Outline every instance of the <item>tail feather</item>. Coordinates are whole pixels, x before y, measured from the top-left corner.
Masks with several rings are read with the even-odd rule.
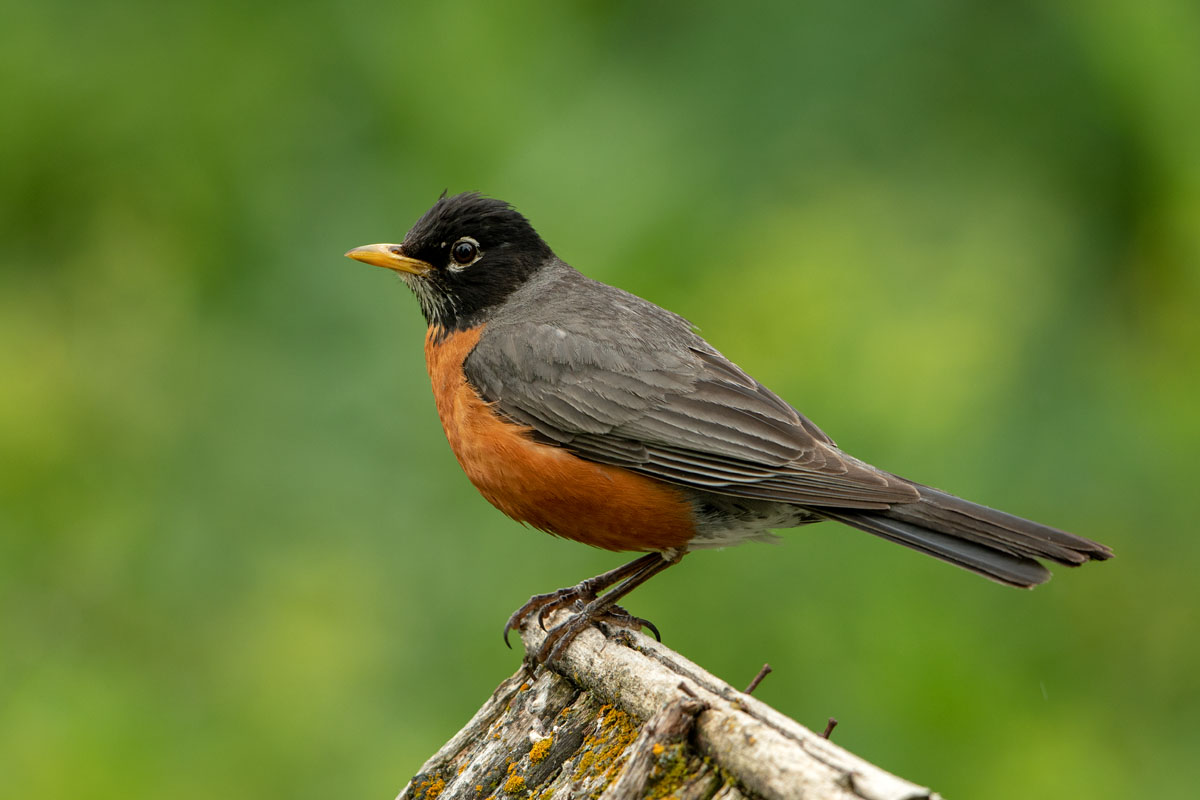
[[[820,514],[975,572],[1002,583],[1020,587],[1031,587],[1049,580],[1050,572],[1035,559],[1042,558],[1074,567],[1090,560],[1105,560],[1113,555],[1108,547],[1079,536],[964,500],[936,489],[914,484],[922,496],[915,502],[894,504],[888,510],[874,511],[819,509]]]
[[[1050,579],[1050,570],[1031,558],[1017,556],[964,539],[882,516],[856,512],[823,512],[823,516],[839,521],[1005,584],[1025,588],[1031,587]]]

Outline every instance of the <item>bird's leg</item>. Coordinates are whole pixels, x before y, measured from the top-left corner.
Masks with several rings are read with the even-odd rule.
[[[613,613],[616,602],[650,578],[680,561],[685,553],[677,551],[650,554],[655,558],[643,557],[626,566],[637,568],[609,591],[592,599],[582,610],[550,630],[536,656],[537,662],[544,663],[558,658],[578,635],[594,622],[607,620],[626,625],[632,622],[645,622],[616,607],[616,614]],[[657,629],[650,625],[657,637]]]
[[[661,561],[663,557],[657,553],[650,553],[621,566],[600,575],[585,580],[576,585],[545,594],[535,595],[511,615],[504,627],[503,635],[506,646],[511,647],[508,640],[508,634],[510,630],[521,627],[528,616],[538,611],[538,623],[544,628],[543,621],[546,615],[562,608],[576,604],[590,603],[596,599],[598,593],[651,565]]]

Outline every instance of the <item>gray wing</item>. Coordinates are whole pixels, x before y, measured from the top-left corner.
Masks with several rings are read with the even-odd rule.
[[[531,427],[540,439],[566,448],[583,458],[632,470],[662,480],[720,494],[826,507],[884,509],[896,502],[910,502],[919,496],[912,485],[844,454],[816,426],[690,331],[687,321],[622,291],[591,282],[594,295],[572,314],[555,313],[555,309],[527,309],[520,319],[491,322],[463,367],[469,380],[483,398],[511,419]]]

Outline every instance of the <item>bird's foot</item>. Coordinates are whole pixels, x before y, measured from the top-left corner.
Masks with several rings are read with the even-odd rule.
[[[557,660],[566,650],[578,635],[592,625],[609,626],[638,631],[648,628],[659,642],[661,636],[656,626],[648,620],[634,616],[618,605],[602,605],[603,599],[591,603],[549,630],[535,657],[536,662],[542,664]]]
[[[585,580],[576,585],[545,594],[535,595],[512,614],[504,626],[503,635],[506,646],[511,647],[508,640],[508,632],[522,627],[527,619],[535,612],[540,626],[545,630],[544,620],[549,614],[564,608],[582,610],[587,606],[595,603],[601,592],[619,583],[618,592],[603,604],[609,607],[637,584],[633,584],[622,590],[626,579],[648,573],[646,577],[662,569],[663,557],[656,553],[650,553],[605,573]]]
[[[608,627],[616,627],[640,632],[644,629],[648,629],[657,641],[661,642],[661,636],[659,630],[650,620],[632,615],[621,606],[613,605],[598,614],[591,620],[596,624]]]
[[[546,631],[545,622],[550,614],[565,609],[575,611],[572,616],[547,631],[547,635],[535,657],[536,663],[544,663],[561,655],[579,633],[595,622],[631,629],[649,628],[661,642],[659,630],[647,620],[634,616],[615,604],[631,590],[662,570],[678,562],[684,553],[671,551],[666,553],[650,553],[610,571],[570,587],[546,594],[536,595],[510,616],[503,630],[505,644],[509,647],[508,632],[520,628],[534,615],[541,629]]]
[[[542,629],[546,630],[544,621],[546,616],[564,608],[572,608],[581,612],[585,604],[595,599],[595,593],[587,593],[586,581],[578,585],[561,589],[545,594],[534,595],[511,615],[504,626],[503,635],[506,646],[511,647],[508,638],[509,631],[522,628],[529,617],[536,613],[537,622]]]
[[[619,605],[597,605],[595,594],[589,595],[587,589],[576,586],[533,597],[509,618],[504,630],[506,645],[508,632],[523,626],[528,619],[536,619],[540,627],[548,633],[536,655],[527,663],[531,669],[549,660],[558,658],[578,635],[590,625],[594,624],[638,631],[646,628],[661,642],[661,635],[658,629],[651,621],[631,614]],[[562,622],[547,630],[545,620],[563,608],[576,612]]]

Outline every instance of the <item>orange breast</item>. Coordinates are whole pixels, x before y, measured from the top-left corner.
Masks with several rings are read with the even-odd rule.
[[[452,450],[469,479],[488,501],[513,519],[557,535],[609,550],[657,551],[685,545],[694,535],[691,507],[678,489],[622,469],[586,461],[561,448],[534,442],[529,428],[502,419],[484,402],[464,378],[462,364],[480,338],[484,326],[451,334],[437,342],[437,332],[431,328],[426,337],[426,358],[438,412]]]

